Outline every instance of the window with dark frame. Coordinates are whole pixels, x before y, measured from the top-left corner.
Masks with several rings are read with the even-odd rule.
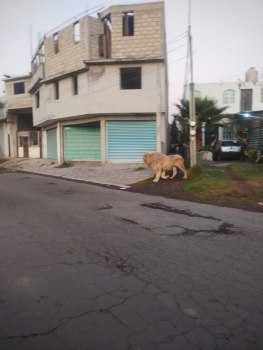
[[[73,76],[73,95],[78,95],[78,76],[76,75],[77,76]]]
[[[36,108],[39,108],[40,106],[40,95],[39,91],[35,94]]]
[[[14,94],[16,95],[20,94],[24,94],[25,93],[25,89],[24,82],[17,82],[19,83],[14,83]]]
[[[57,33],[55,33],[53,37],[54,39],[54,52],[56,55],[59,51],[59,34]]]
[[[121,77],[121,88],[122,90],[133,89],[140,89],[142,88],[141,77],[141,67],[135,67],[133,68],[122,68],[120,69]]]
[[[59,98],[59,82],[58,81],[54,83],[55,95],[55,99],[58,100]]]
[[[75,43],[79,42],[80,40],[80,25],[79,21],[78,21],[74,23],[74,39]]]
[[[132,12],[125,12],[122,17],[123,19],[123,36],[134,36],[134,13]]]

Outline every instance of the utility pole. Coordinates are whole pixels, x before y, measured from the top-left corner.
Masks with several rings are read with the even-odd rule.
[[[192,41],[191,30],[191,26],[189,25],[188,35],[189,39],[189,43],[190,63],[190,98],[189,102],[190,122],[190,163],[191,167],[195,165],[196,163],[196,120],[195,99],[194,92],[193,71],[193,60]]]

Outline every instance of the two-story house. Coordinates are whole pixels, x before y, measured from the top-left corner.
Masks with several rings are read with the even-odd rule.
[[[263,81],[258,81],[258,73],[254,67],[251,67],[245,74],[245,80],[241,81],[240,79],[236,82],[200,83],[195,84],[195,97],[199,97],[203,98],[207,96],[209,98],[216,99],[218,107],[229,106],[225,113],[235,116],[235,122],[229,127],[224,127],[224,125],[218,128],[218,136],[219,140],[226,139],[236,139],[236,132],[240,132],[240,134],[247,133],[246,137],[250,145],[256,147],[260,144],[263,144]],[[187,97],[189,97],[189,88],[187,92],[188,93]]]
[[[164,7],[164,2],[142,4],[113,6],[98,14],[98,19],[87,15],[75,19],[69,25],[60,27],[47,33],[39,45],[32,61],[32,75],[28,92],[32,95],[33,125],[42,129],[42,157],[56,159],[60,162],[64,160],[95,160],[103,162],[140,162],[145,151],[167,152],[168,108],[168,92]]]
[[[41,137],[40,128],[35,127],[33,126],[32,103],[32,98],[28,91],[28,90],[32,76],[30,74],[22,76],[12,77],[4,79],[5,83],[5,106],[0,111],[0,152],[5,158],[12,157],[41,158]]]

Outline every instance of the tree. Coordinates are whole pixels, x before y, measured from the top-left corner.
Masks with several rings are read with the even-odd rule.
[[[210,124],[214,124],[226,117],[223,113],[228,107],[217,108],[217,101],[213,99],[209,99],[206,97],[204,98],[195,98],[196,110],[196,114],[197,128],[201,128],[202,124],[205,123]],[[189,111],[189,100],[185,100],[181,99],[179,104],[175,104],[179,112],[173,116],[179,121],[179,123],[183,126],[189,123],[190,114]]]
[[[224,112],[228,107],[217,108],[217,100],[206,98],[195,98],[196,109],[196,113],[197,131],[201,132],[200,131],[203,123],[210,124],[216,124],[224,118],[229,117],[228,115],[224,114]],[[180,136],[180,143],[189,143],[189,121],[190,117],[189,106],[189,100],[185,99],[181,99],[179,103],[174,105],[177,107],[178,112],[174,115],[174,119],[178,121],[181,125]]]
[[[178,135],[179,137],[178,129],[176,121],[176,119],[174,119],[172,124],[171,125],[170,129],[171,143],[173,144],[178,142]]]

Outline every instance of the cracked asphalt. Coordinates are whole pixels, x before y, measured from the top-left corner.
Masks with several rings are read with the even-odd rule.
[[[200,350],[263,350],[263,234],[261,214],[232,209],[149,196],[96,186],[35,175],[0,171],[0,180],[0,350]]]

